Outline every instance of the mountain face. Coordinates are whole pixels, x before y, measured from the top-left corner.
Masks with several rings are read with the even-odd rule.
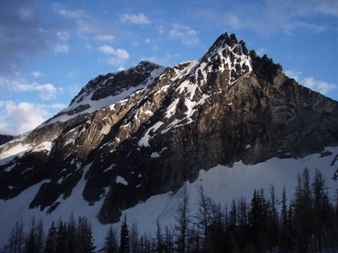
[[[260,57],[247,49],[243,41],[237,41],[236,37],[225,33],[220,36],[201,59],[166,68],[149,62],[143,62],[127,70],[99,76],[89,82],[71,102],[70,106],[45,122],[26,136],[22,136],[0,146],[0,198],[6,200],[16,197],[30,186],[41,183],[40,188],[31,201],[29,208],[37,208],[49,214],[61,207],[60,198],[67,199],[81,179],[86,180],[81,194],[88,204],[102,203],[97,217],[101,223],[113,223],[119,221],[122,211],[148,199],[152,196],[177,190],[188,180],[192,182],[198,178],[199,172],[221,164],[231,166],[240,159],[244,164],[257,164],[273,157],[286,158],[298,158],[322,151],[326,146],[338,146],[338,103],[306,88],[284,75],[281,67],[266,56]]]
[[[14,139],[14,137],[9,135],[4,135],[0,134],[0,145],[4,144]]]

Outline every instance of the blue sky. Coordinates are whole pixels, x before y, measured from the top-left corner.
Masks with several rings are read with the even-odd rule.
[[[0,0],[0,134],[20,134],[32,129],[67,106],[71,100],[88,81],[98,75],[123,69],[137,64],[142,60],[147,60],[166,66],[171,66],[184,61],[197,59],[201,57],[222,32],[235,33],[238,39],[245,41],[249,50],[254,49],[260,55],[266,54],[276,62],[281,64],[286,74],[296,79],[300,83],[317,91],[333,99],[338,100],[338,63],[338,0],[260,0],[237,1],[217,0],[202,1],[198,0],[163,1],[153,0],[67,0],[60,1],[38,0]]]

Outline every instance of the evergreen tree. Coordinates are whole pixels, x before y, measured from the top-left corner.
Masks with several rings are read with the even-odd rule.
[[[233,199],[231,205],[230,211],[229,213],[229,217],[230,225],[234,227],[237,227],[237,207],[235,199]]]
[[[44,248],[45,240],[45,234],[43,226],[43,223],[41,219],[39,219],[39,221],[36,227],[36,252],[38,253],[42,253]]]
[[[37,251],[37,247],[35,237],[36,239],[36,233],[35,228],[36,230],[35,223],[35,218],[33,217],[32,216],[31,227],[30,231],[26,240],[25,249],[24,253],[36,253]]]
[[[130,239],[131,251],[132,253],[136,253],[140,252],[139,245],[138,246],[139,242],[139,237],[137,225],[136,223],[133,223],[131,228]]]
[[[73,213],[70,214],[69,220],[66,226],[66,232],[65,230],[67,240],[66,241],[66,245],[65,245],[67,253],[71,253],[75,252],[77,244],[77,231],[76,222]]]
[[[108,253],[117,253],[118,251],[117,234],[116,230],[114,230],[112,226],[110,226],[107,232],[107,234],[105,238],[103,252]]]
[[[126,214],[124,217],[124,220],[121,227],[120,236],[120,242],[119,253],[129,253],[129,230],[128,228]]]
[[[56,240],[56,244],[55,248],[56,248],[55,252],[57,253],[66,252],[66,225],[63,221],[59,220],[57,230]]]
[[[281,213],[280,218],[281,222],[280,231],[280,241],[279,246],[281,250],[281,252],[289,252],[291,249],[291,229],[289,225],[288,218],[288,211],[287,200],[285,190],[285,186],[283,189],[281,204]]]
[[[259,193],[254,189],[254,194],[251,203],[251,207],[249,213],[249,223],[250,227],[249,230],[251,241],[258,252],[265,252],[268,247],[268,241],[266,232],[266,228],[267,216],[266,217],[268,206],[267,208],[266,200],[264,196],[264,192],[262,188]]]
[[[162,232],[160,224],[159,219],[157,219],[156,226],[157,226],[156,237],[156,241],[157,247],[156,245],[156,250],[158,253],[162,253],[164,249],[163,244],[163,239]]]
[[[218,204],[212,203],[211,213],[211,223],[208,229],[209,230],[208,234],[210,234],[210,238],[207,243],[206,252],[220,253],[224,251],[224,249],[228,248],[227,242],[225,239],[225,226],[223,222],[223,211],[220,205],[221,204]]]
[[[46,242],[45,246],[44,253],[55,253],[56,251],[56,244],[57,232],[54,221],[53,221],[48,231]]]
[[[276,198],[275,193],[275,189],[273,185],[270,185],[270,199],[269,203],[270,203],[269,207],[268,220],[268,227],[267,232],[269,239],[270,244],[270,248],[272,248],[278,245],[279,239],[279,224],[278,219],[277,204],[278,200]]]
[[[313,227],[315,228],[314,239],[314,249],[317,253],[322,251],[323,241],[322,234],[326,228],[330,227],[330,207],[328,193],[325,185],[325,181],[320,171],[316,169],[312,184],[313,200],[313,223],[314,221]]]
[[[189,208],[189,197],[187,192],[186,185],[184,188],[183,197],[182,201],[179,202],[175,217],[176,223],[175,227],[177,251],[180,253],[182,253],[186,252],[187,235],[191,222],[191,218],[189,212],[190,212]]]
[[[22,218],[17,221],[11,231],[10,236],[8,240],[8,248],[10,253],[22,253],[24,250],[25,243],[24,224],[23,220]]]
[[[198,209],[196,217],[195,215],[196,225],[200,233],[199,234],[199,238],[201,241],[202,247],[202,251],[206,252],[206,244],[208,240],[208,227],[210,226],[211,222],[211,199],[205,196],[203,187],[201,185],[198,192],[199,192]]]
[[[295,193],[295,197],[293,205],[294,205],[294,218],[292,222],[293,224],[293,229],[296,241],[296,250],[299,252],[307,252],[310,244],[309,238],[313,235],[314,230],[313,225],[313,219],[312,196],[310,184],[310,177],[308,168],[305,168],[302,173],[302,175],[298,174],[297,181],[297,185]]]
[[[87,218],[83,217],[79,217],[78,222],[77,236],[77,240],[76,241],[78,242],[75,253],[76,252],[81,253],[93,253],[95,249],[94,242],[94,238],[93,238],[91,225]]]
[[[165,228],[165,252],[168,253],[172,253],[174,251],[173,234],[169,227],[167,225]]]

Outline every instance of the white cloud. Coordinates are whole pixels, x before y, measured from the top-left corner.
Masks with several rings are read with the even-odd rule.
[[[108,45],[102,45],[97,48],[98,50],[107,56],[106,61],[108,64],[116,66],[118,65],[122,65],[124,64],[126,60],[128,60],[130,56],[128,52],[126,50],[122,49],[116,49],[116,50],[112,47]]]
[[[184,44],[190,46],[188,45],[193,45],[198,43],[199,42],[198,33],[196,30],[194,30],[187,26],[177,23],[173,23],[172,26],[171,30],[169,32],[169,37],[174,39],[178,39]]]
[[[55,46],[54,51],[56,53],[66,53],[66,55],[69,51],[69,47],[68,45],[63,43],[64,44],[59,43]]]
[[[25,21],[30,20],[33,15],[34,15],[32,11],[32,10],[29,9],[24,7],[25,8],[21,8],[18,10],[18,14],[20,18],[21,19]]]
[[[157,28],[159,35],[161,35],[165,33],[165,31],[163,27],[164,26],[159,25],[161,26],[158,26]]]
[[[199,11],[195,16],[201,19],[206,19],[210,22],[216,22],[228,29],[236,31],[242,29],[246,30],[249,29],[263,35],[278,34],[282,33],[288,35],[292,35],[297,32],[318,33],[328,30],[332,23],[325,17],[338,17],[338,0],[326,0],[322,1],[318,0],[287,0],[283,1],[267,0],[265,1],[233,1],[225,11],[221,8],[210,7]]]
[[[54,98],[59,94],[57,93],[63,93],[63,89],[62,88],[58,89],[53,86],[52,84],[48,83],[47,84],[39,85],[36,86],[35,89],[39,94],[39,96],[43,99],[48,100]]]
[[[103,43],[103,41],[110,42],[114,41],[114,37],[113,35],[105,34],[101,34],[96,37],[96,38],[98,41],[102,41]]]
[[[0,78],[0,87],[6,88],[8,90],[16,92],[29,92],[34,91],[38,92],[40,98],[47,100],[52,99],[57,97],[57,95],[61,94],[65,91],[64,90],[63,88],[57,88],[53,86],[53,85],[49,83],[43,84],[39,84],[35,82],[31,83],[20,82],[15,80],[13,81],[4,78]]]
[[[54,3],[53,6],[53,11],[59,15],[63,17],[74,19],[78,19],[83,18],[87,16],[87,13],[83,10],[72,10],[65,7],[62,4],[58,3]]]
[[[68,40],[70,36],[69,37],[69,32],[65,31],[59,31],[56,33],[58,38],[63,41],[67,41]]]
[[[262,56],[267,53],[267,49],[265,48],[260,48],[256,50],[255,50],[258,55],[261,56]]]
[[[151,21],[142,13],[138,13],[140,14],[125,14],[120,16],[120,21],[123,23],[128,23],[140,25],[145,25],[151,23]]]
[[[45,100],[48,100],[56,97],[58,94],[63,92],[63,90],[62,88],[58,89],[53,86],[53,85],[49,83],[40,85],[35,83],[31,83],[33,84],[15,84],[12,89],[13,91],[20,92],[32,91],[36,91],[39,93],[39,97]]]
[[[329,93],[331,91],[337,88],[336,85],[325,82],[320,80],[316,80],[312,77],[307,77],[306,79],[305,77],[302,84],[307,87],[313,90],[315,90],[325,95]]]
[[[0,101],[0,134],[18,135],[30,131],[34,129],[57,112],[65,108],[67,105],[59,103],[53,104],[39,104],[28,102],[24,102],[16,103],[12,101]]]
[[[36,78],[38,78],[42,76],[42,73],[38,71],[33,71],[31,74]]]
[[[301,78],[302,73],[298,71],[299,72],[296,72],[289,70],[284,72],[286,73],[285,74],[291,78],[293,78],[300,84],[310,89],[318,92],[324,95],[328,94],[331,91],[336,89],[337,87],[337,85],[328,83],[320,80],[317,80],[312,77],[307,77]]]
[[[290,78],[291,78],[295,79],[298,83],[299,82],[301,74],[303,73],[299,71],[286,70],[284,73],[286,73],[284,74]]]
[[[115,49],[112,47],[108,45],[104,45],[100,46],[97,48],[98,50],[106,55],[114,54],[115,53]]]
[[[35,104],[34,103],[20,102],[18,105],[11,101],[5,101],[1,111],[0,124],[0,133],[5,134],[16,135],[24,133],[33,129],[39,125],[47,119],[50,115],[47,109],[49,109],[45,105]]]

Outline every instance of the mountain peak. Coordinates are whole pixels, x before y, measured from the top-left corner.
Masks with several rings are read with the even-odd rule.
[[[93,92],[91,99],[94,100],[98,100],[112,95],[116,95],[123,90],[129,89],[131,87],[139,86],[146,79],[155,75],[163,71],[164,67],[148,61],[141,61],[140,63],[125,70],[123,70],[113,73],[109,73],[104,75],[100,75],[88,82],[88,83],[71,102],[71,106],[75,102],[79,103],[83,98]],[[130,76],[133,80],[124,80],[126,76]],[[156,70],[156,74],[152,72]]]
[[[228,47],[232,49],[237,51],[238,53],[242,53],[246,55],[250,54],[249,53],[249,51],[246,47],[245,44],[242,40],[238,42],[238,41],[235,34],[228,35],[228,33],[224,33],[219,36],[210,48],[206,54],[221,50],[222,50]]]
[[[167,68],[145,61],[125,70],[98,76],[90,81],[72,101],[69,107],[30,133],[24,141],[19,140],[3,146],[0,165],[0,199],[14,198],[34,184],[40,187],[37,193],[31,196],[30,208],[40,207],[47,214],[54,212],[61,214],[64,206],[72,194],[83,197],[85,203],[96,208],[99,221],[103,223],[117,222],[120,218],[122,211],[131,208],[155,195],[176,191],[188,180],[192,182],[197,179],[200,171],[209,169],[219,165],[232,166],[240,160],[244,164],[257,164],[273,157],[286,158],[295,158],[321,151],[327,146],[338,146],[338,103],[306,89],[284,75],[281,67],[266,56],[258,57],[253,51],[249,52],[242,41],[238,41],[235,35],[224,33],[219,37],[202,58]]]

